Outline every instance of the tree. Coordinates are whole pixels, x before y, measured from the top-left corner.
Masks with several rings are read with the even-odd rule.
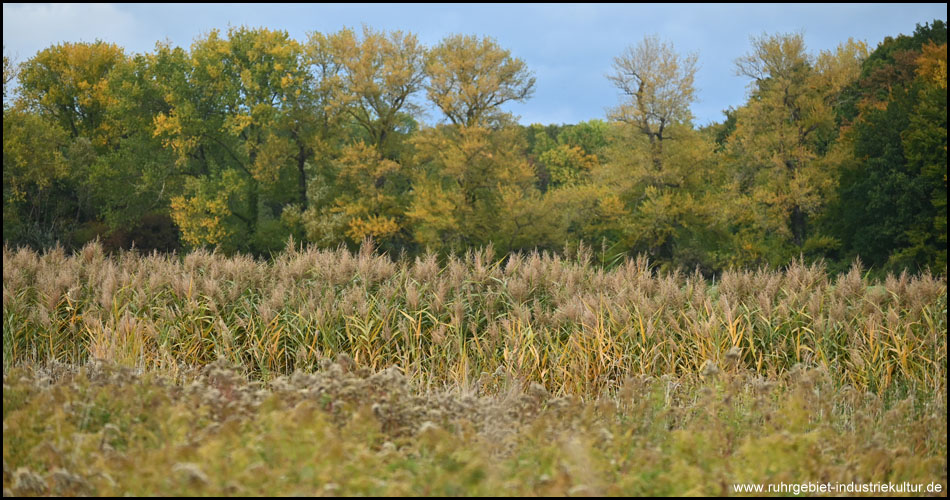
[[[624,54],[614,59],[614,74],[607,76],[629,99],[610,113],[612,118],[632,125],[649,140],[652,162],[655,170],[661,171],[664,141],[670,139],[669,129],[675,125],[689,123],[692,117],[689,106],[695,100],[694,77],[697,70],[697,56],[693,54],[681,57],[674,51],[672,45],[661,42],[657,36],[648,36],[639,44],[626,50]]]
[[[752,78],[749,103],[735,111],[735,127],[728,140],[727,152],[735,163],[732,197],[746,197],[729,216],[741,240],[736,247],[748,249],[751,262],[762,258],[779,265],[805,251],[824,252],[835,243],[813,232],[811,220],[819,216],[831,198],[839,164],[845,159],[844,152],[835,146],[838,133],[835,115],[844,88],[857,77],[867,50],[863,43],[850,40],[833,51],[822,52],[817,58],[807,53],[802,34],[780,34],[752,38],[753,51],[736,61],[737,74]]]
[[[399,163],[382,157],[375,148],[362,142],[357,142],[343,148],[341,156],[332,162],[336,178],[335,187],[338,192],[331,205],[319,208],[315,205],[301,215],[309,238],[326,246],[347,242],[354,246],[360,244],[365,238],[372,238],[379,248],[387,250],[402,250],[406,245],[405,216],[406,194],[408,190],[408,179]]]
[[[330,37],[328,41],[335,63],[342,69],[335,90],[334,100],[328,103],[354,120],[367,133],[367,142],[373,145],[386,158],[395,159],[396,153],[390,147],[390,140],[400,125],[405,121],[401,114],[414,114],[420,109],[411,99],[414,94],[423,88],[426,51],[413,34],[396,31],[388,33],[376,31],[364,26],[362,38],[358,38],[352,30],[344,29]]]
[[[9,118],[18,123],[9,128],[13,138],[26,132],[34,137],[10,141],[11,162],[17,155],[16,150],[38,140],[47,141],[46,146],[36,143],[33,154],[46,159],[42,163],[56,168],[37,170],[57,174],[49,178],[53,182],[33,184],[43,192],[36,194],[56,206],[31,211],[31,224],[49,227],[51,221],[39,222],[47,216],[32,218],[42,213],[55,213],[61,229],[49,235],[65,244],[82,244],[85,238],[79,235],[99,222],[108,211],[98,194],[116,185],[100,183],[97,173],[108,170],[107,157],[118,149],[126,138],[127,129],[116,110],[122,94],[116,91],[118,76],[128,71],[132,62],[117,45],[97,41],[93,43],[62,43],[42,50],[21,65],[19,73],[19,92],[14,106],[19,110]],[[24,185],[11,177],[11,186]],[[16,169],[11,163],[11,175],[15,175]],[[9,149],[5,137],[5,157]],[[30,162],[29,158],[22,158],[28,167]],[[51,158],[62,159],[50,163]]]
[[[851,99],[848,107],[842,110],[841,119],[847,127],[842,141],[852,159],[843,165],[841,179],[836,187],[834,200],[824,221],[829,232],[841,241],[844,258],[861,257],[862,261],[876,267],[892,270],[931,268],[946,269],[946,23],[937,19],[932,25],[918,25],[914,34],[885,39],[862,65],[860,78],[848,88]]]
[[[414,137],[413,186],[409,208],[406,215],[410,222],[416,242],[423,247],[461,250],[494,242],[506,242],[513,246],[528,244],[522,237],[531,220],[523,214],[524,204],[519,200],[536,196],[535,176],[525,154],[526,145],[518,127],[510,126],[495,130],[479,127],[460,127],[453,124],[422,130]],[[499,251],[507,250],[496,246]]]
[[[283,207],[295,202],[302,203],[301,178],[305,173],[306,160],[313,148],[314,135],[307,115],[318,112],[311,96],[312,84],[304,49],[286,33],[264,29],[231,28],[225,40],[215,31],[195,42],[188,57],[182,50],[159,46],[155,64],[171,72],[163,82],[170,104],[169,111],[155,116],[154,133],[175,153],[179,167],[192,180],[187,183],[185,193],[172,199],[172,216],[183,232],[183,237],[193,245],[208,244],[219,245],[226,250],[250,250],[258,252],[279,248],[290,231],[278,220]]]
[[[39,115],[27,112],[17,107],[3,110],[3,233],[5,241],[25,244],[38,248],[49,246],[63,239],[67,230],[66,223],[76,214],[72,204],[61,202],[57,196],[69,174],[69,165],[65,154],[70,140],[67,132],[54,123],[45,120]]]
[[[8,93],[8,85],[17,78],[17,69],[11,59],[6,54],[5,46],[4,45],[3,64],[3,109],[9,108],[8,99],[13,97],[12,90]]]
[[[116,140],[116,135],[107,120],[107,111],[113,99],[108,90],[108,75],[113,69],[130,62],[122,49],[114,44],[97,41],[93,43],[62,43],[40,51],[32,58],[23,63],[19,72],[20,91],[25,103],[30,109],[50,118],[73,137],[86,137],[96,147],[106,146]]]
[[[608,135],[607,146],[602,149],[604,168],[594,175],[597,182],[608,187],[613,196],[602,196],[604,207],[612,207],[616,227],[606,233],[615,235],[617,246],[628,252],[646,252],[665,266],[684,264],[709,266],[709,262],[701,262],[693,255],[685,261],[684,242],[694,239],[713,223],[708,204],[699,203],[708,188],[707,177],[713,150],[711,142],[692,127],[690,105],[695,99],[694,77],[697,70],[697,55],[679,56],[671,46],[652,35],[614,60],[615,73],[607,76],[627,97],[609,114],[615,123]]]
[[[687,248],[688,242],[700,239],[705,232],[717,229],[715,205],[707,199],[717,184],[713,182],[715,157],[713,140],[683,124],[677,126],[675,142],[662,150],[661,170],[656,170],[655,156],[648,139],[636,126],[622,122],[614,122],[608,137],[607,146],[602,149],[602,167],[592,171],[592,182],[606,188],[610,196],[603,195],[605,213],[613,212],[616,223],[612,229],[605,232],[616,237],[610,243],[629,253],[646,253],[663,266],[685,265],[692,267],[699,265],[706,269],[713,268],[717,264],[697,257],[697,252]]]
[[[427,90],[428,98],[442,111],[452,124],[468,127],[477,126],[489,126],[497,123],[501,105],[510,101],[523,102],[532,96],[535,81],[523,60],[510,57],[510,51],[502,49],[493,39],[486,37],[479,40],[476,36],[454,35],[446,38],[432,50],[426,69],[429,79]]]

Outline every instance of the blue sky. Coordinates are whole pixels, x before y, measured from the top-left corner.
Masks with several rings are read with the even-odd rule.
[[[21,63],[43,48],[64,41],[93,41],[99,39],[118,44],[130,52],[149,52],[160,39],[186,47],[197,37],[214,28],[245,25],[285,30],[302,42],[310,31],[332,33],[345,26],[357,28],[364,24],[380,30],[400,30],[414,32],[424,44],[432,46],[449,34],[460,33],[493,37],[514,56],[524,60],[537,78],[534,97],[525,103],[511,103],[504,108],[520,116],[521,123],[570,123],[605,118],[605,110],[619,103],[620,95],[607,79],[614,58],[648,35],[657,34],[682,54],[697,51],[700,68],[695,79],[699,101],[691,106],[698,125],[723,120],[722,110],[745,102],[748,80],[735,75],[735,59],[750,51],[750,36],[802,31],[809,51],[831,50],[850,37],[867,42],[872,49],[886,37],[912,33],[916,24],[947,19],[946,4],[376,4],[3,4],[3,42],[6,54]],[[442,118],[432,111],[424,120],[430,124]],[[423,104],[421,92],[416,101]]]

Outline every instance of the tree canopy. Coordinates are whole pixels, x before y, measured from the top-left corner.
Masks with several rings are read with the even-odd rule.
[[[945,23],[917,25],[913,34],[886,38],[874,50],[849,38],[834,50],[811,52],[800,33],[766,33],[751,38],[749,52],[736,58],[734,71],[748,80],[747,102],[725,111],[724,121],[699,128],[692,123],[699,55],[678,53],[671,42],[647,35],[615,57],[608,80],[621,92],[617,103],[603,118],[575,124],[520,125],[512,110],[533,96],[537,81],[527,62],[489,37],[453,34],[428,48],[413,32],[345,29],[294,40],[286,31],[245,27],[208,31],[186,49],[159,42],[151,52],[132,54],[109,42],[60,43],[18,64],[4,55],[4,242],[10,245],[76,248],[97,237],[110,249],[177,250],[201,247],[264,256],[284,248],[289,240],[326,247],[357,246],[368,240],[390,255],[455,254],[490,246],[496,254],[536,250],[568,252],[582,245],[596,249],[601,263],[608,266],[625,256],[648,254],[659,267],[697,269],[709,275],[734,266],[783,266],[795,259],[825,262],[834,269],[846,269],[856,257],[880,271],[946,269],[946,129],[947,53]]]

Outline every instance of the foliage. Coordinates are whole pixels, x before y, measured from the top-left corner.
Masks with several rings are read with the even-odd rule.
[[[750,103],[735,111],[735,128],[727,140],[727,152],[736,164],[730,192],[733,197],[743,199],[729,216],[741,227],[737,246],[747,249],[747,265],[764,261],[774,264],[793,258],[820,238],[813,229],[812,220],[820,215],[831,198],[840,165],[848,157],[835,142],[837,133],[834,108],[844,87],[856,78],[867,51],[862,43],[851,41],[841,45],[833,52],[823,52],[816,57],[807,53],[802,34],[781,34],[753,39],[753,52],[737,60],[737,73],[752,78]]]
[[[946,55],[946,25],[939,20],[932,25],[919,26],[913,35],[887,39],[872,53],[862,67],[861,79],[850,87],[856,104],[845,110],[844,120],[851,119],[845,137],[852,160],[846,163],[838,189],[836,202],[830,211],[827,224],[842,243],[847,256],[858,255],[872,265],[889,269],[946,269],[946,78],[942,76]]]
[[[844,272],[857,256],[876,272],[931,269],[946,272],[946,28],[941,20],[906,35],[886,39],[873,53],[851,39],[830,52],[808,53],[802,34],[766,34],[752,39],[750,52],[737,60],[737,72],[750,78],[748,102],[726,111],[725,121],[699,129],[691,124],[698,56],[677,54],[671,44],[650,35],[615,58],[610,81],[624,94],[606,121],[520,126],[506,106],[530,99],[537,81],[525,63],[490,37],[452,34],[430,48],[409,32],[342,29],[335,33],[311,32],[303,42],[267,28],[235,27],[202,35],[188,49],[158,43],[153,51],[130,55],[109,42],[65,43],[49,47],[17,66],[4,57],[4,242],[44,250],[59,244],[72,252],[98,237],[108,250],[204,248],[263,257],[279,250],[288,241],[354,249],[368,237],[383,251],[413,258],[431,249],[443,257],[492,244],[495,259],[514,251],[538,249],[567,254],[582,244],[600,248],[600,263],[610,268],[625,257],[646,252],[663,270],[698,269],[707,277],[745,266],[782,267],[797,258],[827,262],[834,272]],[[421,92],[445,119],[437,125],[425,124]]]
[[[535,78],[531,76],[523,60],[510,57],[510,52],[501,48],[495,41],[487,37],[480,40],[476,36],[453,35],[445,39],[431,51],[426,71],[429,76],[427,91],[428,98],[442,111],[452,124],[467,127],[479,126],[486,127],[497,123],[498,107],[509,101],[524,101],[533,94]]]

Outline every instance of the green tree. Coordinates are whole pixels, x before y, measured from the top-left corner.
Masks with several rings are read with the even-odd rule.
[[[830,232],[843,242],[843,258],[849,259],[859,255],[864,262],[881,269],[946,269],[946,24],[938,20],[932,24],[918,25],[913,35],[885,39],[862,65],[861,78],[849,87],[850,105],[842,111],[842,119],[848,127],[843,139],[854,160],[845,164],[836,192],[837,196],[825,220]]]
[[[48,196],[48,202],[55,205],[42,210],[30,210],[26,219],[34,221],[27,225],[51,228],[52,220],[45,216],[36,218],[40,213],[57,214],[54,218],[60,230],[46,231],[50,238],[65,244],[82,244],[87,230],[97,225],[107,211],[97,193],[103,191],[96,173],[108,167],[104,166],[105,157],[118,149],[125,136],[122,120],[115,112],[121,95],[114,92],[117,75],[127,70],[132,63],[120,47],[97,40],[93,43],[62,43],[42,50],[21,65],[18,76],[20,84],[15,106],[19,110],[9,118],[17,123],[10,128],[11,138],[25,132],[35,137],[11,141],[9,148],[5,137],[5,156],[9,149],[13,158],[19,157],[15,150],[37,140],[49,141],[49,150],[40,154],[41,142],[31,149],[49,160],[62,157],[62,161],[44,162],[48,168],[37,170],[53,174],[54,182],[33,184],[44,192],[40,199]],[[10,185],[25,185],[14,179],[17,169],[11,166]],[[25,161],[24,168],[31,169],[29,158],[21,157],[13,162]],[[41,134],[34,131],[41,127],[49,128]],[[62,143],[61,131],[65,132],[66,144]],[[43,174],[30,174],[34,181]]]
[[[219,245],[226,250],[247,250],[262,252],[279,248],[290,231],[279,222],[282,208],[292,203],[303,203],[300,184],[314,139],[309,126],[302,119],[312,107],[311,94],[312,82],[304,49],[286,33],[262,29],[232,28],[224,39],[215,31],[196,41],[187,55],[181,50],[160,46],[156,57],[158,66],[174,71],[163,83],[170,105],[169,113],[159,113],[154,120],[154,133],[174,152],[181,171],[191,178],[183,194],[172,199],[172,216],[181,229],[183,238],[192,245]],[[222,193],[219,189],[222,183],[233,183]]]
[[[44,248],[62,240],[68,228],[67,223],[74,215],[74,209],[71,205],[59,202],[56,195],[62,192],[62,183],[68,178],[69,166],[65,156],[70,140],[67,131],[35,114],[13,107],[3,111],[3,233],[4,241],[16,244],[26,244],[36,248]]]

